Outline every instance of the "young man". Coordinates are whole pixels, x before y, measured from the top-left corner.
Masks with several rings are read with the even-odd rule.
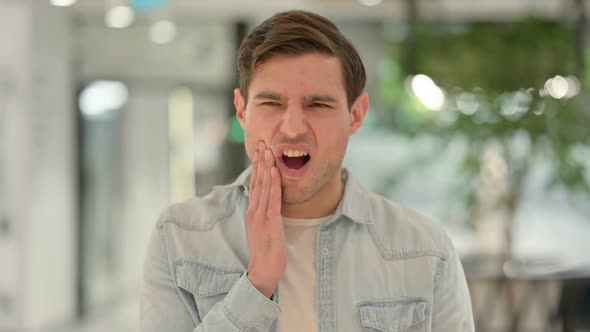
[[[361,59],[353,47],[332,22],[321,16],[304,11],[290,11],[275,15],[254,29],[242,43],[239,53],[240,88],[236,89],[234,101],[238,118],[245,132],[245,148],[253,164],[233,184],[217,187],[207,196],[172,206],[161,215],[151,239],[145,261],[141,302],[141,321],[142,331],[399,331],[474,331],[470,298],[460,262],[444,232],[415,212],[365,190],[341,164],[350,138],[361,126],[369,107],[369,97],[364,93],[365,73]]]

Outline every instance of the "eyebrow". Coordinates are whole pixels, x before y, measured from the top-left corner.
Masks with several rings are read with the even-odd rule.
[[[336,99],[330,96],[324,95],[309,95],[311,96],[306,96],[302,98],[302,102],[317,102],[332,103],[336,103],[337,101]],[[271,92],[261,92],[256,94],[254,98],[257,99],[267,99],[279,101],[285,101],[289,99],[277,93]]]
[[[337,102],[336,99],[330,96],[324,95],[311,95],[313,96],[308,96],[301,99],[305,102],[316,102],[331,103],[335,103]]]
[[[287,98],[283,97],[280,95],[276,93],[270,92],[261,92],[257,94],[256,94],[254,98],[257,99],[267,99],[279,101],[287,100]]]

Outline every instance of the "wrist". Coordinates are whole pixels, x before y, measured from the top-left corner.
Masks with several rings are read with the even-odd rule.
[[[246,276],[252,285],[261,293],[266,297],[269,299],[272,297],[275,287],[276,289],[276,284],[262,281],[250,272],[247,272]]]

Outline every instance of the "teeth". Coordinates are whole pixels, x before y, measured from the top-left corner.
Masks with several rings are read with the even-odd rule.
[[[284,152],[283,150],[283,155],[284,155],[288,157],[296,157],[307,156],[308,154],[308,152],[299,150],[285,150]]]

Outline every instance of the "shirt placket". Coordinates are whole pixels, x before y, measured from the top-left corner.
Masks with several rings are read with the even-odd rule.
[[[335,281],[334,277],[335,273],[334,246],[335,248],[335,228],[336,222],[332,222],[328,224],[320,226],[318,233],[316,257],[316,270],[317,286],[316,307],[319,331],[322,332],[331,332],[336,331],[335,290]]]

